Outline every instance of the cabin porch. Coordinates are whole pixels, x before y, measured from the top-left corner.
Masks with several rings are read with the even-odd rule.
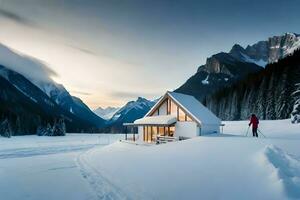
[[[149,143],[157,143],[159,139],[160,140],[171,140],[175,138],[175,124],[159,124],[161,125],[153,124],[140,124],[128,123],[123,125],[127,127],[127,129],[132,129],[132,127],[137,128],[139,129],[138,137],[143,137],[141,138],[137,138],[141,141]]]

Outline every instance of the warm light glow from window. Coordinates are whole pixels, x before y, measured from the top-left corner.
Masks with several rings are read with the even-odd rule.
[[[193,121],[187,114],[187,120],[185,121]]]
[[[157,127],[156,126],[152,126],[152,141],[156,141],[157,136],[158,132],[157,131]]]
[[[175,132],[175,126],[171,126],[173,127],[169,127],[169,136],[173,137]]]
[[[171,109],[171,101],[168,97],[167,102],[167,114],[169,115],[171,112],[170,107]]]
[[[173,115],[177,116],[177,106],[172,100],[171,102],[171,115]]]
[[[164,128],[165,127],[159,127],[159,134],[160,136],[164,136],[165,135]]]
[[[147,142],[151,142],[151,126],[147,126]]]
[[[178,115],[179,113],[178,117],[178,121],[186,121],[186,115],[179,107],[179,111]]]

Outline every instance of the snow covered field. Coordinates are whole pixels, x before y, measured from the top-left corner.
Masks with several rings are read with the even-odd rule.
[[[0,193],[6,200],[19,199],[115,199],[267,199],[300,199],[300,125],[291,125],[288,119],[278,121],[261,121],[260,131],[268,138],[259,138],[245,137],[248,122],[225,122],[224,134],[219,136],[205,136],[179,142],[160,145],[147,146],[128,144],[117,140],[124,136],[100,135],[86,135],[72,134],[65,137],[45,137],[29,136],[15,137],[10,139],[0,138]],[[251,136],[250,129],[248,136]]]
[[[201,137],[176,143],[150,146],[133,145],[119,142],[100,149],[96,148],[89,150],[82,158],[94,171],[88,170],[87,178],[92,184],[100,180],[101,184],[94,184],[95,191],[99,191],[99,197],[105,198],[104,191],[114,197],[125,199],[274,199],[300,199],[300,125],[292,125],[288,119],[280,121],[262,121],[260,129],[268,138],[260,138],[244,137],[248,126],[248,122],[225,122],[224,131],[227,135]],[[96,177],[101,177],[102,181]]]
[[[77,158],[86,151],[94,147],[100,148],[119,139],[124,137],[123,135],[79,134],[69,134],[64,137],[51,137],[23,136],[13,137],[9,139],[0,137],[0,200],[36,200],[69,199],[73,200],[96,199],[95,193],[91,188],[88,182],[86,181],[77,164]]]

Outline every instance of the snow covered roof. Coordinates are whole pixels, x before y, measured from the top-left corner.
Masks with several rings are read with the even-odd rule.
[[[192,115],[195,119],[197,119],[200,124],[221,124],[221,120],[216,116],[209,110],[200,102],[194,97],[193,96],[180,93],[172,92],[167,92],[168,95],[187,112]]]
[[[170,115],[160,115],[158,116],[152,116],[146,117],[139,119],[135,120],[134,123],[134,124],[141,125],[170,125],[176,123],[177,119],[176,116]]]
[[[183,93],[170,92],[168,91],[152,108],[145,116],[147,116],[153,112],[157,107],[163,101],[168,97],[169,97],[176,103],[180,106],[189,114],[200,124],[208,124],[219,125],[221,124],[221,120],[216,116],[208,109],[203,105],[194,97],[190,95],[182,94]]]

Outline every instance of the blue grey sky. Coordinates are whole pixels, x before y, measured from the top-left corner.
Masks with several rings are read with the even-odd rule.
[[[92,108],[100,106],[120,106],[129,100],[142,96],[149,98],[156,98],[166,91],[174,89],[181,85],[187,78],[194,74],[198,66],[205,63],[206,58],[215,53],[222,51],[229,51],[232,45],[238,43],[243,46],[264,40],[271,36],[291,32],[300,33],[299,13],[300,1],[296,0],[228,0],[224,1],[208,0],[189,1],[143,0],[43,0],[0,0],[0,42],[16,50],[34,57],[43,61],[55,72],[54,80],[63,84],[73,94],[80,97]]]

